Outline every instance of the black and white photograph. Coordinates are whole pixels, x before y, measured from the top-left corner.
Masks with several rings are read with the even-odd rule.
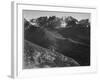
[[[23,26],[24,42],[23,47],[24,45],[23,58],[23,68],[25,69],[44,68],[63,67],[73,67],[86,66],[90,66],[90,28],[91,22],[90,17],[91,17],[89,13],[84,13],[66,12],[48,11],[30,10],[23,10]]]

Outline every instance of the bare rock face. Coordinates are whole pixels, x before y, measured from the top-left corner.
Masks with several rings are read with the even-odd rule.
[[[39,46],[30,42],[26,40],[24,42],[24,55],[23,68],[25,69],[40,68],[55,67],[67,67],[71,66],[69,67],[74,66],[80,66],[80,64],[78,63],[73,59],[69,57],[67,57],[60,53],[53,51],[50,50]]]

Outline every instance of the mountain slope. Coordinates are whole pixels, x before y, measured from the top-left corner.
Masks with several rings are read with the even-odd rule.
[[[73,59],[69,57],[67,57],[57,52],[52,52],[51,50],[41,47],[40,46],[30,42],[26,40],[24,42],[24,67],[25,69],[38,68],[53,67],[64,67],[75,66],[79,66],[79,64]]]

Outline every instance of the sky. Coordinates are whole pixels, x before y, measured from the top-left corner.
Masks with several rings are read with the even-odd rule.
[[[67,16],[65,17],[71,16],[77,19],[78,20],[85,19],[89,19],[90,21],[90,13],[82,13],[68,12],[61,12],[47,11],[42,11],[28,10],[23,10],[23,15],[25,19],[29,20],[35,18],[37,18],[43,16],[52,16],[63,17]]]

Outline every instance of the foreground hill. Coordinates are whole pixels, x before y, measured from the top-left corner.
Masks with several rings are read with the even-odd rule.
[[[69,57],[67,57],[57,52],[52,52],[51,50],[41,47],[40,46],[30,42],[26,40],[24,42],[24,67],[25,69],[38,68],[53,67],[64,67],[75,66],[79,66],[79,64],[73,59]]]

